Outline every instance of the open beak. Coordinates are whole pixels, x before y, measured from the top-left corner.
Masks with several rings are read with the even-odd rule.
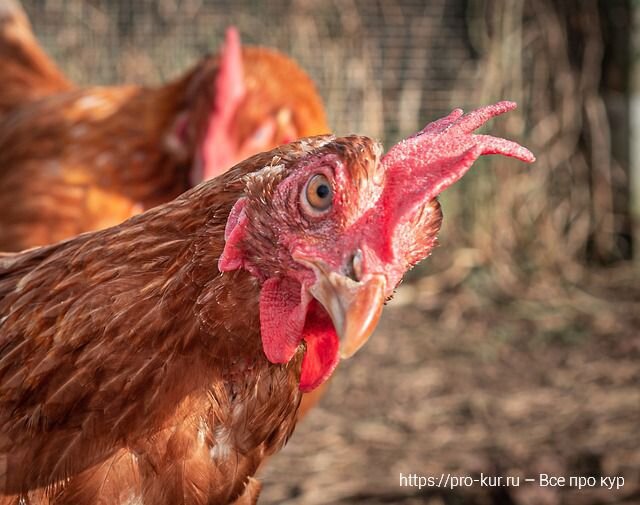
[[[365,275],[361,280],[357,281],[331,270],[323,262],[311,261],[307,259],[295,258],[300,262],[311,268],[316,274],[316,281],[309,289],[310,294],[320,302],[329,315],[340,340],[340,358],[349,358],[366,342],[374,330],[380,317],[385,300],[386,279],[384,275],[378,274]]]

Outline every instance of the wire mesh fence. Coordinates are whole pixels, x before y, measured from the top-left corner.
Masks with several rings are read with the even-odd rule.
[[[86,2],[81,0],[61,1],[31,0],[24,3],[40,39],[73,79],[83,84],[132,82],[159,83],[177,75],[204,55],[217,49],[228,25],[238,26],[245,43],[278,48],[299,61],[317,83],[326,101],[329,114],[337,133],[360,132],[393,141],[415,129],[429,118],[446,111],[451,105],[451,90],[459,84],[459,69],[473,60],[466,35],[463,2],[407,0],[400,2],[337,0],[319,3],[302,0],[280,0],[261,2],[253,0],[230,1],[164,0],[159,2],[126,0]]]

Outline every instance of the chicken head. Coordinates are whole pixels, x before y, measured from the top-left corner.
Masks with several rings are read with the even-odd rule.
[[[500,102],[465,115],[458,109],[395,146],[383,157],[381,144],[364,137],[344,137],[321,136],[299,141],[294,149],[278,151],[267,166],[245,176],[245,195],[237,201],[227,220],[224,251],[218,263],[221,272],[245,268],[260,284],[260,325],[264,353],[272,363],[288,363],[303,342],[306,347],[301,373],[300,390],[310,391],[326,380],[342,357],[349,357],[358,350],[374,330],[385,302],[406,272],[419,261],[427,257],[435,244],[442,217],[437,195],[461,178],[480,155],[501,154],[531,163],[535,159],[528,150],[511,141],[472,133],[490,118],[516,108],[513,102]]]

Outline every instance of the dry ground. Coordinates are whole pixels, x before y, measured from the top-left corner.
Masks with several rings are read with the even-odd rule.
[[[416,297],[416,288],[409,285],[387,309],[380,327],[365,348],[351,360],[342,363],[323,402],[299,427],[285,450],[270,461],[262,477],[265,485],[260,504],[312,505],[319,504],[555,504],[640,503],[640,313],[631,281],[614,292],[599,291],[597,295],[581,289],[570,292],[562,304],[542,298],[538,302],[485,300],[466,287],[453,293]],[[443,472],[474,476],[484,474],[534,477],[541,473],[563,476],[625,476],[625,486],[617,492],[604,489],[542,488],[531,484],[508,488],[417,489],[399,486],[399,472],[438,476]],[[472,303],[458,304],[471,296]]]

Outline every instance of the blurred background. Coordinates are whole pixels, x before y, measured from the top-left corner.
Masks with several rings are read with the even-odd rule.
[[[330,123],[337,134],[358,133],[380,138],[388,146],[456,106],[468,109],[503,99],[517,100],[519,109],[490,125],[491,133],[519,140],[537,155],[533,167],[497,157],[481,159],[463,181],[443,195],[444,224],[438,250],[410,274],[387,309],[378,331],[357,357],[341,365],[319,407],[298,428],[287,448],[264,467],[262,504],[555,504],[640,503],[640,153],[640,75],[634,20],[640,18],[640,3],[629,0],[395,0],[336,0],[320,2],[305,0],[22,0],[38,38],[71,79],[83,84],[160,83],[179,75],[205,54],[217,51],[227,25],[237,25],[245,43],[275,47],[292,56],[313,77],[326,104]],[[399,486],[399,473],[436,474],[537,476],[540,472],[564,476],[625,476],[623,489],[542,488],[536,485],[502,488],[419,489]]]

